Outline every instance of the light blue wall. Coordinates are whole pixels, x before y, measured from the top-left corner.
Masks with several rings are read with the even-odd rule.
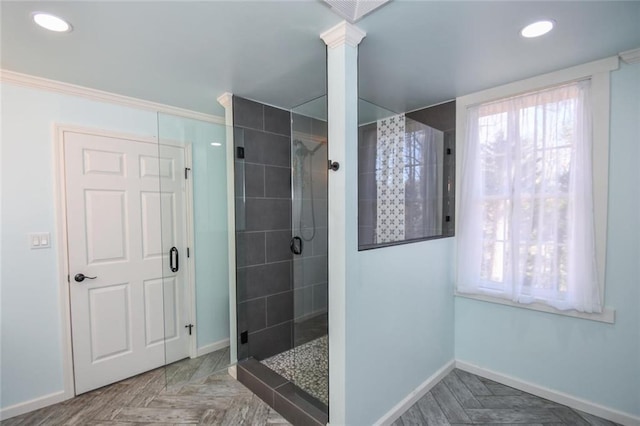
[[[2,114],[1,145],[2,204],[1,223],[1,248],[2,254],[0,296],[1,347],[0,352],[0,407],[4,408],[62,391],[63,387],[61,338],[63,333],[59,300],[58,259],[57,252],[60,239],[56,233],[54,163],[54,123],[80,126],[142,136],[156,136],[158,127],[156,113],[3,83],[0,87]],[[29,250],[27,235],[32,232],[50,232],[53,246],[49,249]],[[218,339],[217,331],[212,330],[203,333],[201,340]],[[220,316],[228,328],[228,319],[223,312]],[[198,154],[198,162],[204,158]]]
[[[455,300],[455,338],[456,358],[488,369],[640,417],[640,152],[640,65],[621,64],[621,69],[612,73],[608,237],[605,304],[616,310],[616,321],[613,325],[461,298]]]
[[[159,113],[159,128],[160,140],[171,139],[191,144],[194,209],[193,214],[195,247],[193,252],[195,263],[196,306],[197,318],[196,324],[197,346],[201,348],[220,341],[229,338],[229,311],[227,197],[226,142],[226,127],[222,125],[187,119]],[[222,146],[211,146],[215,142]]]
[[[453,290],[452,262],[453,258],[453,239],[449,238],[358,252],[360,269],[358,281],[347,284],[347,417],[349,425],[365,425],[372,424],[440,369],[454,359]]]

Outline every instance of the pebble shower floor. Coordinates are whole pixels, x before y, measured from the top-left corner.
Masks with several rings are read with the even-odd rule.
[[[287,379],[326,405],[328,405],[328,336],[326,335],[309,342],[264,360],[261,362],[274,371]]]

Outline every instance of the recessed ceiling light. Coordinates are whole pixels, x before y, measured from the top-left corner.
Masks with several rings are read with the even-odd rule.
[[[46,13],[41,12],[37,12],[33,14],[33,19],[35,23],[42,27],[51,31],[58,32],[70,32],[72,29],[71,25],[63,19],[53,15]]]
[[[554,21],[550,20],[541,20],[528,25],[521,30],[521,35],[526,38],[532,38],[541,36],[547,33],[553,29],[554,25]]]

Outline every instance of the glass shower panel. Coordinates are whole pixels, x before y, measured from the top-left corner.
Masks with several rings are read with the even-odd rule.
[[[359,249],[363,250],[428,239],[442,237],[444,225],[449,217],[443,214],[444,197],[449,180],[445,177],[445,132],[417,121],[404,114],[392,112],[361,99],[359,103],[358,171],[359,227]]]
[[[291,153],[292,175],[292,245],[294,253],[293,270],[294,305],[293,349],[293,383],[324,405],[328,407],[328,252],[327,248],[328,224],[328,161],[326,97],[323,96],[292,109],[292,146]]]
[[[161,209],[163,259],[162,302],[164,313],[165,372],[167,386],[178,386],[214,373],[227,367],[229,363],[229,350],[223,343],[229,333],[228,237],[227,204],[226,129],[224,125],[163,114],[158,114],[160,199]],[[185,365],[174,362],[190,357],[196,359]],[[208,352],[208,348],[221,347],[218,351]]]

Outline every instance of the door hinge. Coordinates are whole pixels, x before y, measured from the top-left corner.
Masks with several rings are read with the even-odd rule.
[[[190,258],[190,249],[188,246],[186,249],[187,258]]]
[[[246,344],[248,341],[248,331],[242,331],[240,335],[240,343],[242,344]]]
[[[70,275],[67,275],[67,280],[69,284],[70,282]]]
[[[185,167],[185,179],[188,179],[188,173],[191,169],[192,168]]]
[[[193,324],[189,324],[185,326],[186,329],[187,327],[189,331],[189,335],[192,335],[192,330],[194,326]]]

